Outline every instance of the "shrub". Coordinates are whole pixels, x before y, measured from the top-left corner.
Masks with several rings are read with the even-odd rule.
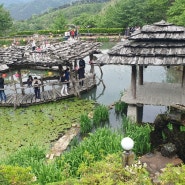
[[[34,175],[31,172],[31,168],[24,168],[16,166],[12,166],[8,165],[9,166],[3,165],[1,166],[0,166],[1,182],[2,185],[29,185],[33,184],[34,179]]]
[[[175,184],[177,185],[184,184],[185,180],[185,165],[180,166],[176,167],[173,166],[169,164],[164,170],[162,174],[159,177],[160,183],[163,184]]]

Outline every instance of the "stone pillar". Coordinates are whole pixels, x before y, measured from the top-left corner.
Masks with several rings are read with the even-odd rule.
[[[139,65],[139,79],[138,83],[139,85],[143,85],[143,66]]]

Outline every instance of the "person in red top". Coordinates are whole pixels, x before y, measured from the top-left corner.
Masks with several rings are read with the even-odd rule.
[[[75,35],[75,31],[73,30],[70,31],[70,35],[73,39]]]

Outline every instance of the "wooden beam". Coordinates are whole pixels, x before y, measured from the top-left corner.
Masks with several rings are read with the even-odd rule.
[[[136,99],[136,83],[137,79],[136,81],[137,75],[137,70],[136,65],[133,65],[132,68],[132,72],[131,76],[132,74],[131,79],[131,87],[132,95],[133,99]]]

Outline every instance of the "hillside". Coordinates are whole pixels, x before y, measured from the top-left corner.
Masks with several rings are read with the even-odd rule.
[[[38,15],[43,13],[49,10],[49,9],[56,8],[65,4],[68,4],[73,2],[77,0],[74,0],[40,0],[33,0],[26,3],[18,3],[11,5],[7,6],[7,8],[10,12],[12,17],[16,20],[24,20],[29,18],[33,15]]]
[[[15,23],[16,30],[20,31],[25,30],[47,30],[52,29],[53,24],[57,16],[62,12],[68,24],[72,23],[74,19],[84,13],[88,14],[89,15],[95,15],[100,13],[105,6],[106,8],[107,3],[103,2],[105,3],[98,3],[82,4],[78,4],[70,6],[63,8],[54,9],[44,13],[42,15],[36,16],[24,21],[19,21]]]

